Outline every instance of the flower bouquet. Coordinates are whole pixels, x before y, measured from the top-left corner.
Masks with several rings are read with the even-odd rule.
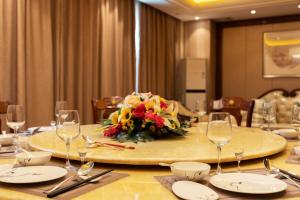
[[[176,136],[184,136],[187,131],[181,129],[180,123],[177,117],[178,109],[177,104],[170,103],[160,96],[149,93],[133,93],[133,94],[126,96],[123,102],[118,110],[110,114],[109,119],[104,122],[105,129],[104,132],[104,136],[111,137],[119,141],[120,142],[124,142],[130,140],[135,142],[144,141],[151,141],[162,137],[171,135]]]

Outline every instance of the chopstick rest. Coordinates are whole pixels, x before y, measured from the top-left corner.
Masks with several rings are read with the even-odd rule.
[[[47,195],[48,198],[51,198],[64,193],[69,191],[85,183],[87,183],[94,179],[95,179],[108,173],[114,170],[112,169],[108,170],[107,170],[103,172],[97,174],[88,178],[75,183],[62,188],[60,188],[52,192]]]

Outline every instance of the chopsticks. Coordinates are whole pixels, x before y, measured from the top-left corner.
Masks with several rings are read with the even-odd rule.
[[[48,194],[47,195],[48,198],[51,198],[64,193],[69,191],[85,183],[87,183],[92,180],[104,175],[114,170],[112,169],[108,169],[110,170],[107,170],[103,172],[97,174],[88,178],[75,183],[62,188],[56,190]]]
[[[103,144],[115,147],[127,149],[135,149],[135,147],[133,146],[129,146],[118,144],[116,144],[104,142],[95,141],[95,143]]]

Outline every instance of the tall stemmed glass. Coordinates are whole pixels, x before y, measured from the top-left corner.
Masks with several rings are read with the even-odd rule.
[[[209,140],[217,146],[218,154],[218,164],[216,174],[220,174],[223,172],[222,171],[220,163],[221,159],[221,153],[222,147],[228,143],[231,140],[232,136],[232,128],[230,116],[228,113],[222,112],[212,112],[214,113],[210,113],[207,127],[206,134]]]
[[[276,107],[271,104],[273,103],[269,102],[264,102],[262,106],[263,112],[263,118],[264,122],[267,122],[267,130],[270,131],[271,131],[271,129],[270,125],[276,118]]]
[[[74,110],[60,110],[59,112],[56,133],[59,138],[65,142],[67,153],[66,169],[70,171],[74,171],[76,169],[71,165],[69,157],[71,142],[80,135],[80,121],[78,111]]]
[[[59,115],[59,111],[62,110],[67,110],[67,102],[65,101],[56,101],[55,108],[55,113],[56,119],[57,119]]]
[[[292,109],[291,121],[291,125],[296,129],[298,136],[298,144],[300,141],[300,105],[297,104],[293,106]]]
[[[22,105],[9,105],[7,109],[6,120],[7,126],[13,129],[14,131],[14,139],[15,151],[18,152],[20,151],[20,147],[18,139],[18,131],[25,123],[25,116],[24,109]]]

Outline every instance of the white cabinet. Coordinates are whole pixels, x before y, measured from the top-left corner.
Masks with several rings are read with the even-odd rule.
[[[182,60],[180,67],[177,71],[176,78],[176,98],[181,102],[187,107],[192,110],[195,110],[197,100],[200,103],[200,109],[206,111],[207,97],[206,93],[207,93],[206,87],[207,85],[206,75],[207,69],[207,63],[206,59],[196,58],[194,59],[186,59]]]

